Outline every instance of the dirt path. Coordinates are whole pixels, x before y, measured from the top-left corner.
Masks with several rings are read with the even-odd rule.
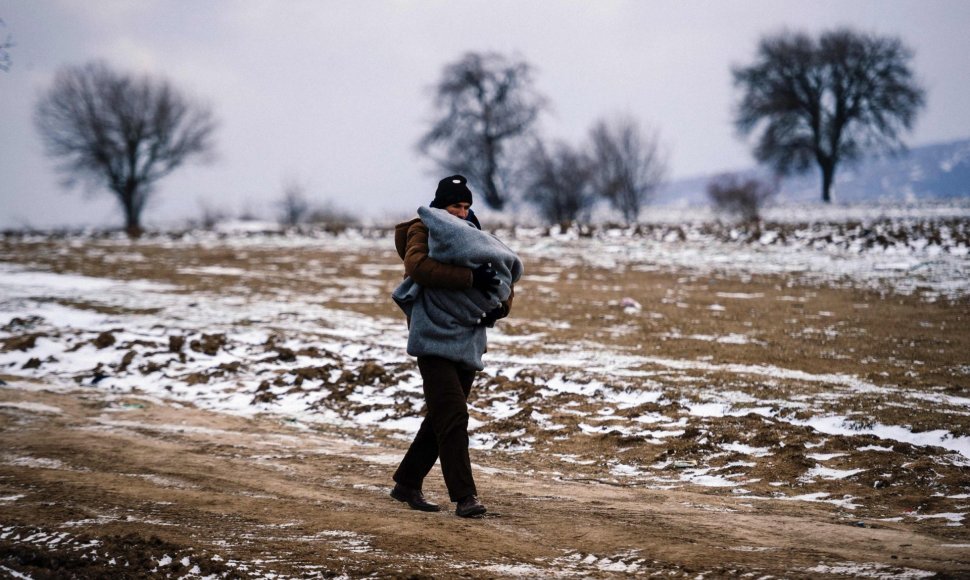
[[[310,577],[542,577],[546,576],[619,577],[659,572],[676,577],[846,576],[905,577],[970,575],[970,548],[918,533],[904,523],[853,522],[836,516],[828,506],[697,493],[564,481],[559,473],[519,470],[514,455],[493,453],[472,458],[488,462],[477,469],[479,485],[491,515],[479,521],[462,520],[449,512],[427,514],[409,510],[387,498],[389,475],[406,442],[381,434],[289,425],[271,417],[243,418],[166,404],[148,397],[113,397],[97,389],[57,391],[10,380],[0,393],[0,577],[141,577],[145,576]],[[447,498],[437,471],[429,477],[427,493],[440,501]]]

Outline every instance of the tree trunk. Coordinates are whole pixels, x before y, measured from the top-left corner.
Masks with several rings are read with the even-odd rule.
[[[136,204],[137,186],[130,183],[125,186],[124,190],[118,193],[123,209],[125,215],[126,231],[130,238],[137,238],[141,235],[142,231],[140,224],[140,211]]]
[[[504,200],[498,189],[495,177],[497,171],[496,150],[496,145],[492,138],[486,138],[485,150],[486,164],[483,186],[486,204],[493,209],[501,211],[504,205]]]
[[[834,179],[835,171],[835,163],[830,161],[820,162],[820,166],[822,175],[822,201],[825,203],[831,203],[831,190]]]
[[[485,177],[484,191],[486,204],[493,209],[502,210],[504,205],[504,201],[499,192],[492,173],[488,173]]]

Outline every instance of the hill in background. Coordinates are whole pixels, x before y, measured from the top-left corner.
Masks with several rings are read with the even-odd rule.
[[[853,165],[843,165],[837,173],[832,200],[839,203],[913,202],[924,200],[939,201],[970,197],[970,138],[951,142],[915,147],[902,154],[867,158]],[[674,180],[663,187],[654,201],[656,205],[679,206],[708,205],[705,187],[713,175]],[[787,178],[782,181],[780,192],[775,201],[779,203],[796,203],[815,202],[820,199],[820,174],[815,168],[803,175]],[[738,172],[744,175],[764,176],[768,173],[759,167]]]

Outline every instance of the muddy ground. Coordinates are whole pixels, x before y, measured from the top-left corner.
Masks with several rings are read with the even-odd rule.
[[[400,317],[386,296],[400,278],[398,257],[381,244],[328,248],[326,242],[274,247],[144,241],[130,248],[112,240],[3,240],[1,261],[39,271],[165,283],[173,296],[236,298],[239,318],[257,301],[320,299],[330,309],[388,325],[359,352],[330,347],[336,322],[321,322],[321,335],[291,329],[288,317],[248,321],[276,338],[243,349],[227,331],[166,322],[168,303],[119,306],[95,295],[33,297],[77,310],[130,317],[158,316],[159,343],[118,340],[127,328],[59,328],[55,321],[30,319],[29,303],[19,320],[0,320],[4,351],[24,357],[0,372],[0,576],[26,577],[593,577],[970,577],[970,537],[963,518],[970,505],[970,460],[950,446],[907,443],[885,436],[890,425],[915,435],[945,430],[951,443],[970,436],[970,334],[967,330],[970,303],[786,276],[589,265],[526,257],[527,276],[517,287],[514,315],[496,336],[487,364],[513,368],[481,376],[470,402],[480,446],[471,452],[487,517],[469,522],[452,515],[437,467],[424,490],[447,508],[437,515],[411,511],[387,498],[392,470],[407,445],[406,434],[382,422],[364,425],[356,419],[386,408],[386,420],[420,415],[413,364],[381,349]],[[236,379],[253,411],[243,416],[193,402],[190,389]],[[38,343],[91,351],[100,366],[82,370],[66,369]],[[848,417],[858,432],[825,433],[815,418]],[[391,393],[384,408],[353,393]],[[300,415],[280,405],[298,395],[308,400]],[[208,368],[178,366],[213,359]],[[341,420],[306,420],[314,412]]]

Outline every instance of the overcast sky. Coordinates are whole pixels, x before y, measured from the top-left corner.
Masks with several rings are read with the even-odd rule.
[[[0,228],[122,224],[113,197],[65,190],[43,151],[32,122],[33,105],[60,67],[101,58],[118,69],[164,75],[190,95],[210,104],[218,117],[217,158],[208,165],[187,165],[161,182],[144,218],[149,226],[198,216],[203,203],[235,215],[245,211],[271,217],[285,181],[300,180],[314,199],[375,219],[404,217],[431,199],[439,174],[413,147],[432,116],[430,89],[444,66],[468,51],[494,51],[519,56],[536,67],[536,87],[553,106],[540,125],[543,136],[579,142],[595,119],[626,112],[658,130],[669,152],[670,176],[677,178],[751,166],[750,148],[737,137],[730,122],[737,96],[731,85],[730,67],[752,59],[759,36],[786,28],[816,32],[842,25],[901,37],[915,52],[915,70],[928,92],[927,106],[908,142],[919,145],[970,137],[970,1],[963,0],[555,1],[484,0],[442,1],[380,0],[313,1],[149,0],[0,0],[0,39],[9,34],[13,41],[11,70],[0,73]]]

